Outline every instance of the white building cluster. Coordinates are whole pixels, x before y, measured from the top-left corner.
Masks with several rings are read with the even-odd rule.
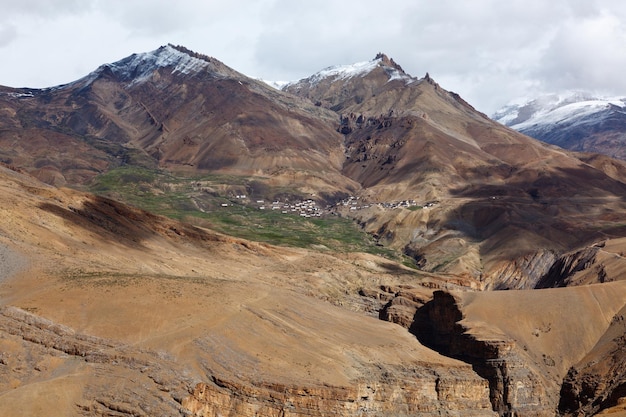
[[[262,200],[258,200],[256,204],[260,204],[258,208],[261,210],[270,210],[274,211],[279,210],[283,214],[297,214],[303,217],[321,217],[322,212],[315,201],[308,199],[307,200],[292,202],[284,202],[277,200],[267,204]]]
[[[407,208],[414,207],[418,206],[417,202],[411,199],[407,200],[387,202],[361,203],[359,197],[351,196],[339,202],[335,207],[349,207],[350,210],[359,210],[369,208],[373,206],[377,206],[384,209]],[[425,208],[434,206],[437,202],[429,202],[424,205]]]
[[[337,210],[343,210],[347,209],[353,211],[365,209],[372,207],[379,207],[385,209],[389,209],[419,207],[416,201],[411,199],[399,201],[367,203],[360,200],[360,197],[351,196],[343,200],[332,206],[328,206],[324,209],[320,208],[314,200],[310,199],[294,201],[285,201],[277,200],[270,202],[261,199],[251,201],[247,195],[235,195],[234,198],[240,202],[240,204],[250,205],[260,210],[278,211],[282,214],[290,214],[308,218],[315,217],[320,217],[324,214],[337,214]],[[438,202],[434,201],[423,204],[421,208],[429,208],[435,206]],[[222,203],[222,207],[232,206],[233,204]]]

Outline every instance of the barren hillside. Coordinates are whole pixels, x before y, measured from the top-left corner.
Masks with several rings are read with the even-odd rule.
[[[544,144],[495,123],[429,77],[415,79],[382,53],[370,62],[327,68],[280,91],[246,77],[211,57],[170,45],[102,66],[74,83],[41,90],[0,87],[0,378],[0,415],[39,415],[53,409],[62,415],[324,416],[590,415],[620,408],[624,395],[623,348],[626,269],[626,164],[608,157],[570,152]]]

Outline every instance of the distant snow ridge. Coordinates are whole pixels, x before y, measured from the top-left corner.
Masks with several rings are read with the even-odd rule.
[[[272,87],[277,90],[281,90],[292,82],[288,81],[274,81],[266,80],[259,78],[256,79]]]
[[[563,94],[552,94],[544,95],[534,99],[519,100],[512,102],[495,113],[491,118],[518,131],[525,131],[531,128],[546,125],[568,124],[575,120],[580,120],[613,107],[626,108],[626,98],[598,98],[589,93],[576,91]]]

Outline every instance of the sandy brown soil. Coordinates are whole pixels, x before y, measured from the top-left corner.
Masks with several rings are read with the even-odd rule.
[[[420,280],[433,280],[378,257],[360,254],[323,254],[300,249],[277,248],[234,239],[71,191],[50,188],[8,170],[0,174],[0,190],[7,199],[0,216],[5,278],[0,284],[0,330],[1,370],[8,382],[0,385],[0,414],[39,415],[40,411],[52,406],[64,415],[90,414],[103,407],[136,407],[126,392],[137,392],[137,398],[150,398],[143,390],[147,383],[137,363],[144,354],[165,379],[178,382],[158,386],[179,403],[181,389],[189,394],[196,384],[217,378],[236,384],[287,385],[298,387],[354,387],[372,383],[393,387],[410,374],[425,374],[414,381],[427,385],[432,404],[423,403],[424,411],[439,409],[435,379],[442,378],[452,386],[470,385],[475,395],[472,405],[488,411],[487,383],[472,372],[470,366],[427,349],[402,327],[373,318],[371,301],[357,295],[360,288],[384,285],[418,285]],[[22,334],[26,326],[23,321],[32,322],[32,337]],[[45,399],[22,405],[26,399],[38,397]]]
[[[26,258],[11,249],[7,246],[0,244],[0,282],[1,282],[11,277],[20,271],[28,266],[28,262]]]

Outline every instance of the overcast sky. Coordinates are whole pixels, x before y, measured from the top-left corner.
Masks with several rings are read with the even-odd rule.
[[[372,60],[378,51],[388,54],[411,75],[421,77],[427,72],[444,88],[458,93],[478,109],[488,114],[515,98],[569,89],[593,91],[606,95],[626,96],[626,1],[620,0],[227,0],[0,0],[0,84],[15,87],[48,87],[76,80],[103,64],[116,61],[136,52],[148,52],[168,43],[179,45],[216,58],[246,75],[272,80],[298,80],[328,66]]]

